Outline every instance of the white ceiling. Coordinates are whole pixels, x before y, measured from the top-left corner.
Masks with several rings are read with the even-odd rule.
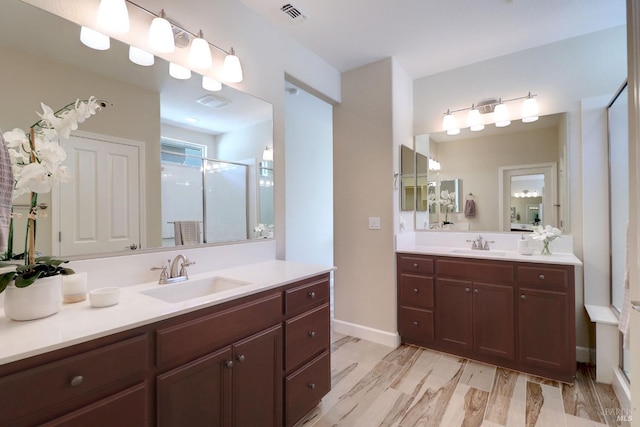
[[[295,0],[291,3],[308,17],[304,22],[295,23],[279,9],[288,0],[239,0],[314,52],[339,71],[344,72],[387,57],[394,57],[413,79],[418,78],[496,57],[625,24],[625,0],[371,0]]]

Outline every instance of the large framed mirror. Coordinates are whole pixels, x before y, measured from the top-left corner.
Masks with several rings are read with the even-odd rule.
[[[566,170],[566,114],[562,113],[540,117],[538,121],[531,123],[514,122],[508,127],[498,128],[489,125],[482,132],[472,132],[464,128],[459,135],[452,136],[442,132],[416,136],[416,151],[425,153],[439,164],[439,170],[429,170],[427,181],[432,183],[433,190],[431,198],[438,202],[441,197],[442,182],[454,191],[456,179],[464,183],[464,189],[456,193],[455,209],[449,209],[449,215],[444,217],[441,204],[436,206],[428,216],[416,210],[416,230],[441,229],[484,231],[491,232],[530,231],[535,224],[550,225],[563,228],[566,209],[560,202],[567,199],[559,171]],[[540,174],[544,172],[519,173],[532,165],[553,165],[539,191],[544,187],[547,198],[534,201],[529,197],[528,210],[524,190],[530,191],[530,196],[538,188],[526,179],[515,175]],[[474,215],[468,216],[464,213],[467,200],[472,200],[474,204]],[[505,181],[503,170],[515,171],[513,181],[509,178]],[[512,225],[511,218],[512,207],[514,220]]]
[[[55,109],[74,101],[92,96],[108,101],[110,105],[81,126],[66,146],[69,165],[77,175],[73,185],[61,184],[60,190],[40,196],[38,201],[48,206],[46,218],[39,218],[36,250],[44,254],[96,256],[139,249],[153,249],[177,244],[175,221],[201,224],[196,238],[187,244],[217,243],[273,236],[273,161],[263,159],[264,149],[273,147],[273,108],[269,103],[225,85],[217,93],[204,90],[197,73],[187,80],[176,80],[168,75],[168,62],[156,57],[153,66],[143,67],[129,62],[127,45],[112,39],[110,50],[95,51],[81,44],[79,27],[73,23],[18,0],[5,0],[0,15],[0,53],[3,59],[3,75],[0,86],[6,104],[0,119],[0,130],[25,129],[39,119],[35,113],[43,102]],[[100,172],[86,166],[91,158],[105,158],[100,153],[117,151],[126,146],[129,151],[126,164],[137,166],[125,172],[120,165]],[[108,172],[118,178],[119,192],[126,192],[129,197],[107,197],[106,191],[94,186]],[[24,221],[15,220],[15,235],[23,235]],[[86,195],[70,202],[69,192]],[[106,223],[98,219],[107,211],[112,213]],[[15,243],[17,253],[23,243],[18,238]],[[106,229],[118,231],[103,235],[98,232]]]

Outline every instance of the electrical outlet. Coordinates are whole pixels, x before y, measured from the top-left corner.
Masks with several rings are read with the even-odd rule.
[[[369,217],[368,219],[369,225],[369,229],[372,230],[380,230],[381,228],[381,222],[380,217]]]

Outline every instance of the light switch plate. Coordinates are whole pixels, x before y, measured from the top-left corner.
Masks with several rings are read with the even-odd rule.
[[[368,219],[369,225],[369,229],[372,230],[380,230],[381,228],[381,222],[380,217],[369,217]]]

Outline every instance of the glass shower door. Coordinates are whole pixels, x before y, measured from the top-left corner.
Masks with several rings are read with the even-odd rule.
[[[242,164],[212,160],[205,160],[205,221],[206,243],[235,241],[248,239],[248,166]]]

